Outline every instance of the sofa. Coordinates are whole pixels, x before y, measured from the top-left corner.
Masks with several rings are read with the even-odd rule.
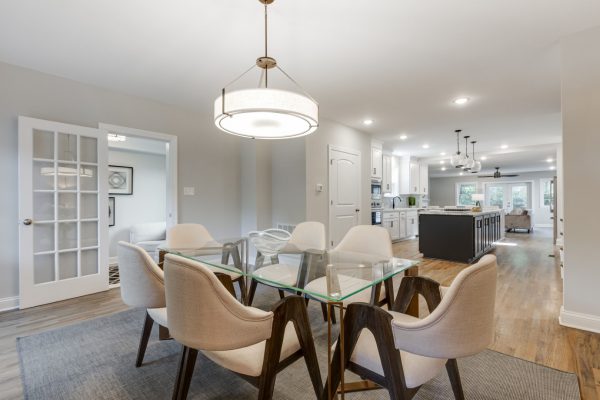
[[[518,229],[523,230],[527,230],[528,234],[534,229],[533,216],[531,210],[516,208],[511,211],[505,216],[505,228],[507,232],[512,231],[514,232]]]
[[[160,246],[166,244],[166,222],[155,222],[151,223],[144,223],[133,225],[130,230],[130,243],[134,244],[142,248],[152,257],[156,260],[158,258],[157,249]]]

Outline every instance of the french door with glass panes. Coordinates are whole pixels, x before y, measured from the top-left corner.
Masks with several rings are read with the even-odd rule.
[[[107,141],[106,132],[96,129],[24,117],[19,117],[19,257],[20,283],[20,309],[80,296],[108,289],[107,216]]]
[[[488,183],[485,185],[486,191],[486,204],[490,206],[497,206],[506,210],[506,212],[510,212],[514,208],[527,208],[531,207],[531,184],[527,182],[518,182],[516,183]]]

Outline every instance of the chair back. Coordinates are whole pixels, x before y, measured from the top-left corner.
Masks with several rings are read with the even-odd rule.
[[[492,342],[494,337],[494,315],[496,292],[497,264],[495,255],[486,255],[475,264],[465,269],[457,275],[438,306],[430,315],[415,323],[413,329],[422,327],[417,340],[403,340],[401,330],[392,322],[397,348],[417,354],[430,357],[451,359],[473,355],[485,350]]]
[[[130,242],[135,244],[136,243],[147,241],[158,241],[165,240],[166,234],[166,222],[155,222],[153,223],[144,223],[133,225],[130,229]]]
[[[369,225],[358,225],[351,228],[336,247],[328,253],[339,262],[377,262],[387,260],[393,257],[391,237],[386,229],[379,226]]]
[[[192,223],[176,224],[167,231],[167,247],[178,249],[194,249],[203,247],[208,242],[214,241],[214,239],[203,225]]]
[[[167,313],[169,330],[172,337],[186,346],[197,349],[211,351],[230,350],[245,347],[268,339],[271,334],[273,313],[242,305],[226,289],[211,270],[199,262],[168,253],[165,260],[165,278]]]
[[[128,305],[132,307],[159,308],[165,307],[165,293],[163,280],[164,276],[163,272],[145,250],[138,246],[126,242],[120,241],[118,244],[118,263],[120,279],[120,290],[123,301]]]
[[[312,250],[325,250],[326,246],[325,226],[321,222],[311,221],[307,221],[298,224],[292,233],[287,245],[295,246],[299,251]]]

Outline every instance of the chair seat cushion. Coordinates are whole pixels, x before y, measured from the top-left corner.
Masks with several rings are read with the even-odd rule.
[[[437,376],[444,367],[447,360],[420,356],[400,350],[400,355],[406,383],[408,388],[415,388],[427,382]],[[364,329],[361,333],[353,353],[351,357],[351,361],[384,377],[384,374],[374,336],[369,330]],[[399,319],[404,322],[417,321],[419,319],[405,314],[388,311],[392,315],[394,319]]]
[[[168,327],[167,322],[167,311],[166,307],[162,308],[151,308],[147,309],[147,311],[151,318],[157,323],[162,326],[167,327]]]
[[[265,341],[246,347],[238,349],[222,351],[202,351],[205,356],[222,367],[241,374],[255,377],[261,375],[265,350],[266,341]],[[285,359],[301,349],[293,323],[290,321],[286,326],[280,357],[280,361]]]
[[[370,284],[370,281],[363,279],[341,274],[338,275],[339,285],[342,295],[345,295],[359,290]],[[327,277],[320,277],[310,282],[305,286],[305,290],[312,293],[322,294],[327,297]],[[367,288],[349,297],[342,302],[345,305],[356,302],[370,303],[371,299],[371,295],[373,288]],[[380,300],[385,297],[385,289],[382,284],[380,295]],[[326,301],[323,298],[315,297],[318,300]]]
[[[292,286],[296,285],[299,266],[296,266],[284,264],[273,264],[257,269],[253,274],[253,278],[258,280],[270,286],[281,287],[272,282],[277,282],[287,286]],[[263,282],[261,278],[267,280]]]

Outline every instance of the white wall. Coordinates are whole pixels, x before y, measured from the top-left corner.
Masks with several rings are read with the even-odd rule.
[[[145,99],[121,94],[70,80],[6,64],[0,62],[0,168],[4,173],[3,185],[6,189],[0,197],[0,253],[2,257],[0,264],[0,299],[18,296],[18,262],[17,135],[17,116],[22,115],[97,128],[99,122],[166,133],[178,136],[178,151],[179,220],[183,222],[201,222],[218,237],[238,235],[240,228],[240,139],[223,133],[216,129],[212,121],[212,109],[187,110]],[[182,186],[195,186],[196,196],[182,196]]]
[[[338,123],[321,119],[318,131],[307,137],[306,142],[306,219],[314,221],[319,221],[328,226],[329,199],[328,174],[328,145],[334,145],[359,150],[361,154],[361,201],[360,224],[371,224],[370,207],[370,189],[371,137],[366,134]],[[316,192],[316,184],[323,184],[324,188],[323,192]]]
[[[561,41],[562,80],[563,155],[564,197],[564,302],[560,317],[561,323],[579,328],[600,332],[600,265],[598,254],[600,239],[600,215],[597,211],[598,201],[600,197],[600,176],[598,172],[598,160],[600,152],[600,26],[571,36]]]
[[[555,171],[544,171],[540,172],[520,173],[518,177],[495,179],[483,179],[472,176],[454,177],[430,177],[430,198],[429,205],[434,206],[456,205],[456,184],[460,182],[476,182],[478,185],[478,192],[483,193],[483,184],[488,183],[532,182],[532,206],[534,213],[534,221],[535,225],[544,225],[551,226],[552,222],[551,218],[552,214],[549,208],[540,206],[540,181],[543,179],[551,179],[555,175]]]
[[[117,257],[117,243],[122,240],[129,241],[130,226],[141,223],[154,222],[166,222],[166,159],[165,155],[136,152],[123,150],[109,149],[109,165],[115,165],[133,167],[133,195],[108,195],[115,197],[115,225],[109,228],[109,257]]]

